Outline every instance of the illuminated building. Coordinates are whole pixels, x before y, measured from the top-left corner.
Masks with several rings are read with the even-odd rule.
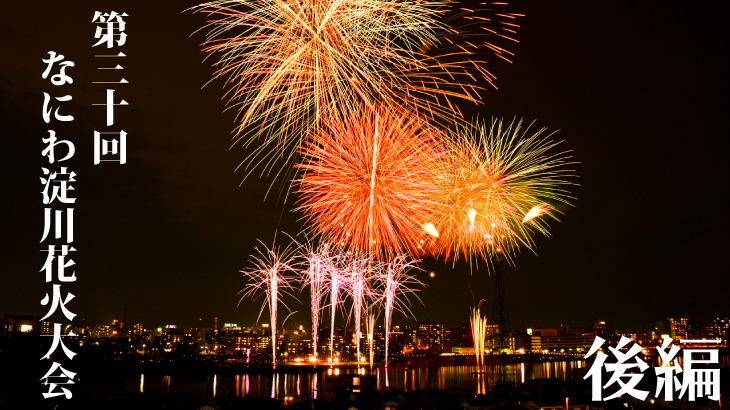
[[[654,338],[654,334],[643,327],[632,327],[630,331],[630,338],[637,343],[642,346],[649,346]]]
[[[430,349],[440,351],[445,338],[444,324],[440,322],[427,321],[425,322],[417,322],[417,345],[419,349]]]
[[[258,350],[263,351],[270,351],[271,338],[270,333],[269,335],[261,336],[258,339]]]
[[[541,336],[539,342],[539,348],[537,348],[536,341],[533,340],[533,351],[542,350],[547,350],[551,352],[560,352],[567,353],[588,351],[592,345],[595,339],[595,335],[575,336],[559,336]]]
[[[590,331],[593,335],[600,336],[604,338],[609,338],[615,335],[614,329],[612,324],[602,320],[596,319],[594,323],[590,327]]]
[[[284,350],[287,354],[288,360],[293,360],[297,358],[308,358],[312,353],[312,346],[313,344],[311,334],[310,334],[304,330],[303,325],[298,328],[291,328],[287,330],[284,336]]]
[[[24,315],[4,314],[0,319],[0,323],[5,333],[18,332],[31,332],[40,328],[39,318],[41,317],[30,315]]]
[[[121,333],[122,323],[115,319],[115,321],[114,319],[109,327],[110,329],[110,337],[117,337],[121,336]]]
[[[204,348],[213,351],[217,353],[222,353],[225,349],[227,344],[226,339],[227,335],[225,331],[220,331],[216,329],[212,329],[205,332],[204,344]]]
[[[558,331],[554,328],[546,329],[538,327],[539,328],[535,328],[527,329],[527,334],[532,336],[549,337],[554,337],[558,335]]]
[[[245,353],[250,349],[254,350],[259,339],[253,333],[244,331],[240,328],[234,328],[228,331],[228,340],[226,346],[226,353],[230,354]]]
[[[109,338],[113,336],[113,331],[109,325],[96,324],[92,328],[90,332],[90,339],[98,339]]]
[[[340,328],[334,330],[333,345],[334,354],[338,354],[344,358],[354,357],[356,346],[354,342],[353,333],[344,328]],[[320,331],[318,347],[320,357],[325,357],[329,358],[330,354],[330,342],[331,334],[330,329],[325,328]],[[375,353],[384,353],[384,335],[381,329],[376,329],[374,336],[375,339],[374,348]]]
[[[674,339],[689,339],[693,338],[692,329],[688,318],[668,318],[657,323],[658,332],[661,336],[665,334]]]
[[[730,319],[726,317],[724,318],[717,317],[715,318],[704,318],[700,320],[699,337],[705,339],[721,339],[727,345],[730,334]]]

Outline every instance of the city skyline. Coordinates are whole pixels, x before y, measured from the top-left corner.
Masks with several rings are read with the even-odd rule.
[[[656,337],[667,335],[673,338],[705,338],[717,334],[724,338],[730,327],[730,318],[706,315],[700,318],[670,317],[659,319],[651,325],[636,324],[627,329],[615,327],[613,323],[597,318],[587,325],[564,323],[557,325],[546,325],[538,323],[519,324],[511,328],[509,332],[512,336],[522,334],[543,334],[575,333],[601,335],[630,335],[640,331],[654,333]],[[193,325],[168,322],[142,323],[130,320],[125,324],[124,320],[115,319],[105,323],[90,323],[81,318],[72,322],[70,326],[82,328],[114,327],[128,331],[138,328],[151,331],[162,329],[175,329],[182,332],[200,329],[270,329],[270,323],[264,320],[257,323],[246,323],[214,317],[207,321],[201,317]],[[426,319],[392,323],[391,333],[398,333],[404,328],[416,330],[423,325],[434,324],[440,326],[442,331],[471,330],[467,317],[460,326],[449,326],[442,322]],[[40,315],[18,314],[0,314],[0,326],[18,321],[23,323],[40,322],[41,332],[50,332],[49,320],[40,321]],[[311,334],[311,322],[299,322],[291,320],[278,326],[285,332],[301,328]],[[343,319],[335,324],[335,331],[354,332],[354,323]],[[318,333],[325,334],[330,332],[329,322],[319,325]],[[29,328],[21,330],[17,324],[5,330],[23,332],[37,330]],[[499,325],[489,321],[487,325],[488,329],[497,329]],[[383,329],[383,323],[376,322],[376,329]],[[490,338],[495,330],[490,330],[486,335]],[[365,326],[364,321],[361,326]]]

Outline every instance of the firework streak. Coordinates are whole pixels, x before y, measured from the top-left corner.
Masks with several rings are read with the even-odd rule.
[[[241,271],[249,281],[242,291],[243,295],[241,299],[248,297],[254,298],[263,295],[264,299],[258,318],[258,320],[268,304],[271,322],[270,326],[271,332],[272,358],[274,366],[276,366],[277,326],[277,314],[279,302],[286,307],[279,296],[286,295],[293,297],[294,284],[298,282],[298,278],[290,274],[295,272],[296,261],[299,244],[294,241],[287,246],[283,250],[275,245],[275,238],[271,248],[267,248],[260,240],[262,249],[254,248],[258,255],[251,255],[250,263],[254,266]]]
[[[480,48],[508,62],[510,53],[493,41],[514,41],[519,14],[499,12],[506,3],[494,3],[477,10],[459,7],[457,2],[449,0],[223,0],[200,4],[190,10],[208,15],[206,40],[202,50],[216,57],[214,78],[223,78],[228,89],[223,97],[228,107],[237,109],[240,121],[234,141],[252,149],[244,162],[250,173],[260,165],[263,173],[282,171],[279,160],[290,163],[296,151],[311,130],[341,109],[352,112],[362,107],[371,109],[380,104],[398,112],[404,107],[442,122],[450,122],[461,115],[452,98],[478,103],[482,100],[474,80],[481,78],[492,84],[495,76],[484,68],[485,62],[474,58]]]

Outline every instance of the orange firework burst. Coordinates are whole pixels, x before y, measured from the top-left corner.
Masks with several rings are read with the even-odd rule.
[[[417,116],[395,112],[384,108],[376,111],[362,110],[342,119],[327,121],[328,131],[318,132],[300,149],[305,161],[297,167],[304,171],[299,183],[299,210],[303,211],[311,229],[325,240],[351,250],[357,254],[371,254],[378,258],[385,257],[389,260],[404,251],[418,255],[424,226],[430,211],[436,204],[433,194],[434,180],[443,164],[445,152],[436,140],[436,136]]]
[[[393,108],[401,106],[450,123],[458,115],[458,109],[449,99],[457,98],[479,103],[478,87],[472,83],[479,76],[491,83],[495,77],[482,66],[484,62],[474,58],[477,48],[487,48],[502,59],[511,53],[493,43],[494,39],[514,40],[516,14],[498,12],[505,3],[492,3],[491,9],[475,10],[457,7],[457,3],[450,0],[221,0],[202,4],[192,9],[212,16],[207,26],[209,30],[203,51],[217,54],[215,78],[224,78],[229,88],[224,98],[239,110],[240,124],[236,131],[235,144],[242,140],[244,147],[255,147],[244,161],[249,172],[261,165],[265,172],[278,169],[281,160],[289,162],[306,135],[334,110],[381,105]],[[456,29],[449,26],[448,21],[459,18],[468,22]]]
[[[567,203],[570,198],[567,191],[558,187],[569,183],[563,179],[570,171],[561,167],[571,163],[565,152],[552,154],[551,150],[560,142],[552,142],[541,136],[545,128],[527,137],[529,128],[522,133],[520,121],[503,128],[502,121],[495,121],[490,125],[482,123],[473,128],[464,127],[457,130],[449,141],[450,147],[448,165],[444,168],[440,181],[439,206],[435,207],[432,221],[438,236],[429,239],[430,248],[435,254],[456,260],[461,253],[466,259],[479,254],[485,261],[500,254],[508,258],[522,245],[532,250],[534,244],[531,237],[537,231],[549,237],[548,226],[541,214],[555,218],[555,207],[548,205],[549,201]]]

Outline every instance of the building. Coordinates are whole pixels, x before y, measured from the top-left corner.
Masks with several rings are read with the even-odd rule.
[[[668,318],[657,323],[658,333],[660,335],[667,335],[673,339],[691,339],[693,335],[692,328],[688,318]]]
[[[313,353],[313,341],[310,333],[305,331],[302,326],[297,330],[289,330],[284,336],[284,340],[285,352],[289,360],[293,360],[300,359],[304,360],[309,358]]]
[[[705,339],[721,339],[727,346],[730,335],[730,319],[726,317],[724,318],[717,317],[715,318],[704,318],[700,320],[699,331],[699,337]]]
[[[476,349],[472,346],[468,347],[462,346],[453,346],[451,352],[458,355],[472,355],[476,354]]]
[[[335,328],[334,333],[328,327],[319,332],[318,345],[318,354],[320,358],[329,358],[331,354],[339,360],[345,360],[354,357],[353,353],[356,348],[353,336],[355,335],[344,328]],[[376,331],[375,337],[376,341],[374,346],[377,352],[379,346],[384,349],[384,342],[378,343],[379,338]],[[330,352],[331,345],[333,352]],[[310,345],[309,351],[312,350]],[[331,340],[332,344],[330,345]]]
[[[648,330],[643,327],[637,327],[631,327],[629,337],[641,346],[649,346],[655,337],[654,333]]]
[[[144,333],[143,325],[139,324],[133,324],[132,327],[131,334],[132,338],[142,338]]]
[[[539,341],[533,341],[533,351],[543,351],[567,353],[574,352],[581,352],[588,351],[592,345],[595,339],[595,335],[571,336],[567,336],[560,335],[556,336],[544,337],[541,336]],[[537,345],[540,348],[536,349]]]
[[[417,347],[420,349],[432,349],[440,352],[444,341],[445,341],[445,335],[444,324],[440,322],[427,321],[425,322],[417,322]]]
[[[547,328],[549,329],[541,328],[531,328],[527,329],[527,334],[532,336],[549,337],[553,337],[558,335],[558,330],[554,328]]]
[[[247,353],[249,349],[253,350],[257,346],[258,338],[253,333],[247,332],[240,328],[231,328],[228,332],[228,338],[225,351],[228,354],[236,354],[240,353],[243,354]]]
[[[602,320],[596,319],[594,323],[590,327],[590,333],[596,336],[600,336],[605,338],[609,338],[615,335],[614,329],[612,324]]]
[[[26,315],[4,314],[0,319],[0,330],[4,331],[1,333],[22,332],[26,332],[41,331],[41,322],[39,321],[40,317],[31,315]]]

